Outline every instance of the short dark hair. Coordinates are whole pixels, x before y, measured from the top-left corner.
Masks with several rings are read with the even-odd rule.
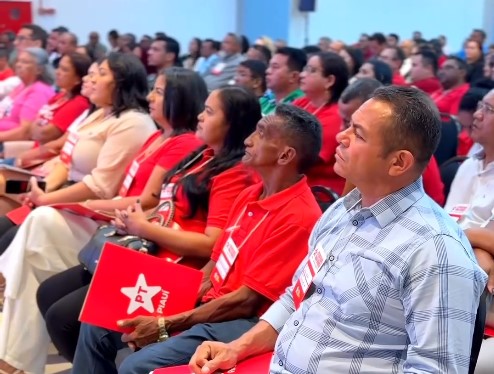
[[[372,34],[369,39],[371,41],[375,41],[379,44],[381,45],[386,44],[386,38],[384,34],[379,32],[375,32],[377,33]]]
[[[287,57],[287,65],[290,71],[296,71],[301,72],[307,63],[307,58],[305,53],[301,49],[290,47],[282,47],[277,50],[275,54],[280,54]]]
[[[21,28],[30,30],[31,32],[31,39],[34,41],[41,41],[41,48],[46,48],[48,36],[48,33],[41,27],[35,24],[26,24],[21,27]]]
[[[302,109],[292,105],[286,104],[279,104],[276,108],[274,115],[279,118],[283,122],[282,130],[287,136],[292,147],[296,150],[299,161],[298,168],[299,172],[304,173],[317,162],[322,145],[322,126],[315,116]]]
[[[66,34],[70,36],[70,39],[72,43],[72,45],[77,46],[78,44],[78,39],[77,35],[71,32],[68,31],[61,34]]]
[[[455,55],[449,55],[446,60],[451,60],[455,61],[459,69],[462,70],[466,71],[468,70],[468,66],[466,62],[462,59]]]
[[[115,39],[119,38],[120,35],[119,34],[117,30],[113,29],[108,32],[108,37]]]
[[[346,104],[355,99],[359,99],[362,103],[370,99],[372,95],[377,88],[382,87],[382,83],[377,80],[373,78],[359,78],[345,89],[341,95],[340,101]]]
[[[170,67],[159,73],[165,77],[166,82],[164,95],[163,114],[173,129],[174,135],[190,131],[196,131],[198,115],[203,111],[205,101],[208,95],[208,91],[204,80],[196,73],[188,69],[180,67]]]
[[[421,56],[423,66],[431,66],[433,70],[434,75],[436,75],[438,70],[438,58],[436,54],[430,49],[426,48],[420,48],[418,52],[415,54]]]
[[[394,151],[403,150],[409,151],[414,157],[417,165],[421,172],[425,169],[437,147],[441,132],[441,120],[437,107],[428,95],[422,91],[413,87],[395,86],[392,85],[376,89],[372,96],[373,100],[388,104],[392,108],[392,113],[389,117],[389,125],[385,127],[382,132],[383,137],[384,155],[385,156]]]
[[[459,111],[465,111],[473,113],[477,110],[477,105],[490,90],[483,88],[473,87],[468,90],[464,95],[461,100],[459,106]]]
[[[67,27],[63,26],[58,26],[60,27],[56,27],[50,31],[60,33],[69,32],[69,29]]]
[[[250,42],[246,35],[242,35],[240,36],[241,46],[241,53],[243,54],[247,53],[248,50],[250,46]]]
[[[203,43],[207,43],[205,42],[211,43],[212,48],[217,51],[220,50],[221,46],[221,44],[219,42],[209,38],[204,40],[203,39]]]
[[[372,59],[367,62],[373,66],[374,74],[375,78],[384,85],[388,85],[392,84],[393,73],[389,65],[386,63],[377,59]]]
[[[315,45],[308,45],[302,48],[302,50],[307,54],[305,55],[310,55],[315,54],[319,52],[321,52],[321,48]]]
[[[396,33],[390,33],[389,36],[390,37],[394,38],[398,43],[400,39],[399,37]]]
[[[68,57],[72,66],[73,66],[75,73],[80,79],[80,83],[73,88],[71,92],[72,95],[79,95],[81,91],[82,85],[82,79],[88,72],[89,68],[91,65],[91,59],[86,55],[78,53],[70,53],[64,57]]]
[[[403,62],[406,58],[405,54],[402,48],[401,48],[397,46],[388,46],[387,49],[391,49],[394,50],[395,54],[395,59],[400,61]]]
[[[165,51],[168,53],[172,53],[175,55],[174,62],[175,66],[179,60],[180,50],[180,46],[179,42],[175,39],[171,37],[166,36],[164,37],[157,37],[153,40],[156,41],[163,41],[165,44]]]
[[[115,85],[112,102],[113,108],[113,112],[117,118],[123,112],[130,109],[148,111],[148,103],[146,98],[148,91],[147,73],[142,63],[139,58],[132,54],[126,54],[115,52],[111,52],[102,62],[107,61],[110,69],[114,77]]]
[[[266,75],[267,65],[263,62],[258,60],[254,60],[250,59],[252,60],[246,60],[242,61],[239,65],[244,67],[250,70],[252,77],[256,79],[261,79],[261,87],[263,91],[267,91]]]
[[[482,29],[473,29],[473,32],[480,33],[482,37],[483,40],[485,40],[487,36],[485,31]]]
[[[268,64],[272,56],[271,50],[265,46],[256,44],[251,47],[253,48],[260,52],[263,56],[266,62]]]
[[[330,103],[337,103],[341,95],[341,94],[348,85],[349,75],[348,67],[342,57],[335,53],[331,52],[320,52],[314,55],[315,56],[319,57],[322,68],[322,75],[325,77],[334,76],[334,84],[330,88]]]
[[[360,69],[360,68],[364,62],[364,56],[361,49],[347,46],[343,46],[343,50],[345,50],[353,61],[354,67],[353,66],[353,71],[351,73],[352,76],[357,74]]]

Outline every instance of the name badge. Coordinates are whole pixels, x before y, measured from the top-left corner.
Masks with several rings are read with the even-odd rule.
[[[457,222],[463,218],[467,213],[470,207],[470,204],[459,204],[455,206],[454,206],[449,213],[449,214],[454,221]]]
[[[70,132],[66,141],[62,149],[60,156],[61,161],[65,163],[66,165],[70,165],[72,160],[72,156],[74,151],[75,146],[77,143],[79,139],[79,137],[76,133]]]
[[[135,178],[140,167],[140,163],[136,160],[134,160],[131,165],[124,179],[122,186],[120,190],[119,195],[123,197],[126,196],[127,193]]]
[[[175,185],[174,183],[168,183],[167,185],[163,185],[162,188],[160,196],[160,202],[162,202],[166,200],[169,200],[173,198],[173,193]]]
[[[313,280],[324,264],[326,262],[327,256],[321,244],[317,244],[315,249],[309,257],[307,262],[302,270],[301,274],[295,284],[294,288],[292,292],[292,296],[294,301],[295,308],[298,309],[303,301],[313,281]]]
[[[239,253],[239,249],[231,237],[225,242],[225,244],[221,254],[211,275],[211,280],[214,288],[219,289],[224,282],[232,267]]]
[[[222,73],[226,66],[226,63],[221,62],[217,64],[213,67],[213,68],[211,72],[215,75],[220,75]]]

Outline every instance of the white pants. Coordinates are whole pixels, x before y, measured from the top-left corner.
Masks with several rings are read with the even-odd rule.
[[[43,374],[47,356],[47,351],[50,340],[42,317],[37,307],[36,296],[37,290],[41,282],[54,275],[78,264],[77,254],[88,241],[96,230],[99,224],[91,219],[48,207],[40,207],[31,212],[20,228],[11,244],[0,258],[0,271],[4,276],[6,280],[5,298],[2,321],[0,325],[0,358],[9,364],[28,373]]]
[[[492,374],[494,371],[493,367],[494,365],[494,338],[490,338],[483,341],[478,360],[476,367],[475,374]]]

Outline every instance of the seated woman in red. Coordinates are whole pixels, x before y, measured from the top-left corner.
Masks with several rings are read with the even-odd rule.
[[[167,173],[162,195],[163,199],[173,198],[176,209],[176,223],[181,227],[181,231],[163,228],[159,228],[155,239],[143,233],[141,237],[152,240],[180,256],[196,258],[195,262],[187,262],[196,266],[207,260],[214,244],[226,223],[230,208],[237,195],[246,187],[257,180],[257,176],[253,175],[240,162],[244,152],[244,141],[254,129],[261,116],[258,102],[253,95],[240,88],[229,87],[212,93],[206,102],[206,108],[199,116],[197,137],[207,144],[192,153]],[[50,278],[40,285],[37,296],[39,308],[46,321],[48,330],[53,342],[59,351],[67,360],[73,361],[80,325],[78,318],[92,276],[80,265]],[[129,233],[134,233],[133,228],[141,225],[145,230],[147,225],[142,213],[130,213],[122,220],[128,224]],[[165,93],[173,93],[172,99],[191,100],[191,94],[179,94],[176,90],[172,91],[167,81]],[[99,201],[89,202],[90,206],[103,207]],[[152,114],[156,109],[158,104],[151,102]],[[148,205],[141,194],[142,205]],[[194,110],[188,110],[192,116]],[[159,180],[160,187],[163,178]],[[197,262],[198,257],[203,259]],[[156,84],[160,84],[160,78]]]
[[[348,84],[349,75],[347,66],[342,58],[337,54],[330,52],[320,52],[311,57],[301,75],[301,82],[300,87],[306,96],[294,101],[293,104],[316,116],[322,126],[322,146],[318,163],[309,170],[307,174],[309,186],[321,185],[333,189],[336,193],[341,194],[344,188],[345,180],[336,174],[333,169],[335,161],[335,151],[338,144],[336,140],[336,134],[340,131],[341,121],[338,110],[338,101],[341,94]]]

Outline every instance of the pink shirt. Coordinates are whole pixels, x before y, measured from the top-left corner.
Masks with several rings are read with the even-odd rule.
[[[36,119],[38,112],[49,100],[55,93],[52,87],[45,83],[39,81],[27,87],[23,84],[21,84],[14,89],[0,104],[0,131],[6,131],[18,127],[22,121],[32,121]]]

